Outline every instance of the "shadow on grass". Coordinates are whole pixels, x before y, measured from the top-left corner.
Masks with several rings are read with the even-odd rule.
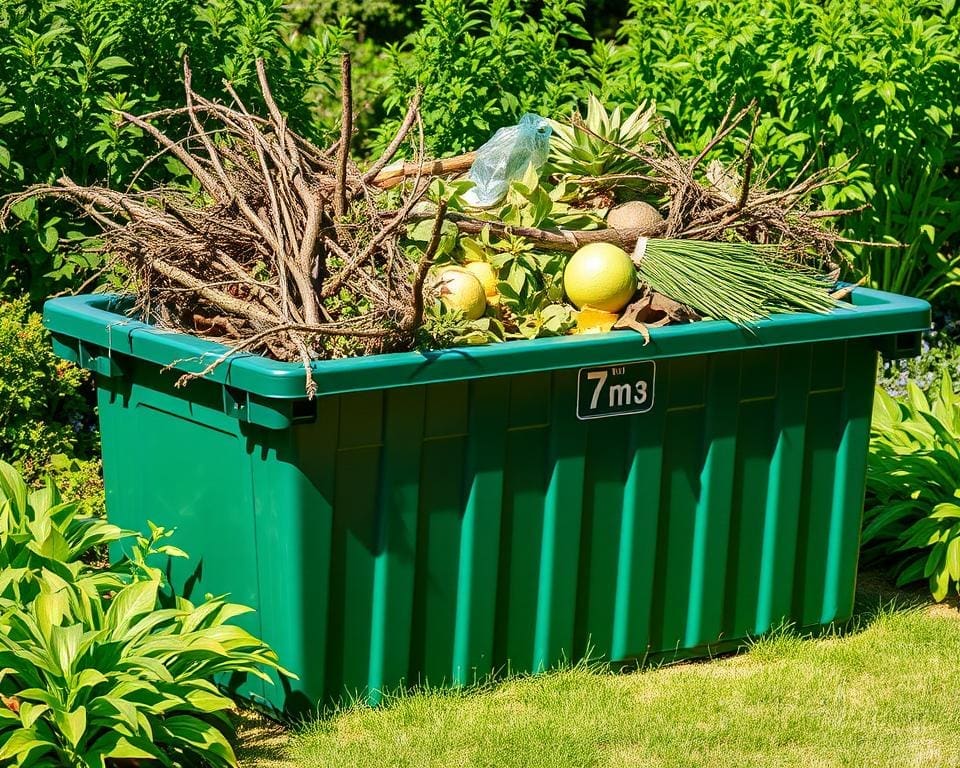
[[[588,659],[575,663],[560,664],[554,671],[577,669],[601,675],[647,671],[680,664],[706,664],[716,659],[756,649],[783,638],[812,639],[827,637],[846,637],[864,632],[881,617],[896,613],[923,611],[960,619],[960,610],[955,596],[940,604],[935,603],[923,586],[913,589],[899,588],[883,571],[868,569],[859,573],[853,612],[850,620],[821,627],[799,628],[786,624],[758,637],[738,640],[689,652],[667,652],[630,662],[609,663],[599,659]],[[288,739],[296,732],[308,726],[322,728],[351,710],[367,708],[362,695],[343,704],[314,711],[313,716],[285,726],[279,725],[261,714],[248,711],[241,712],[238,734],[238,756],[242,767],[269,768],[291,765],[284,761]],[[398,701],[415,695],[430,694],[459,699],[495,690],[506,683],[529,677],[531,673],[517,673],[507,670],[499,674],[460,688],[424,685],[411,689],[390,691],[383,694],[380,708],[388,709]]]
[[[949,616],[960,619],[960,607],[955,593],[941,603],[934,602],[925,584],[906,588],[897,586],[892,578],[881,569],[865,568],[858,573],[853,610],[850,618],[845,621],[816,626],[801,627],[788,623],[781,624],[763,634],[690,650],[674,652],[662,652],[644,659],[610,666],[613,671],[630,672],[655,669],[678,664],[705,664],[717,659],[751,651],[761,644],[785,638],[808,640],[849,637],[866,631],[880,616],[915,611],[926,611],[933,615]]]
[[[291,732],[288,728],[253,710],[240,709],[235,718],[237,728],[235,748],[240,765],[244,767],[268,768],[288,766],[287,753],[287,743]]]

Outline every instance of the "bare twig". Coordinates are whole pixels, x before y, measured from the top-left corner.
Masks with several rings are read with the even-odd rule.
[[[737,205],[737,210],[742,210],[746,204],[749,196],[751,177],[754,165],[753,151],[753,143],[756,131],[759,121],[759,110],[754,110],[752,123],[750,131],[743,154],[743,171],[741,189],[739,199]]]
[[[341,57],[341,121],[340,144],[338,151],[337,161],[336,196],[334,200],[335,216],[340,217],[345,215],[347,208],[347,173],[350,147],[353,129],[351,59],[349,54],[344,52]]]
[[[448,205],[447,200],[442,200],[437,207],[431,237],[427,248],[420,260],[413,282],[412,294],[413,298],[411,310],[404,325],[405,329],[408,333],[413,333],[423,323],[424,301],[424,288],[426,277],[435,257],[441,241],[442,228]]]
[[[396,134],[381,156],[363,175],[363,182],[368,183],[374,183],[378,175],[394,157],[416,121],[423,93],[422,88],[418,87],[415,92],[413,98],[408,106],[407,112]]]

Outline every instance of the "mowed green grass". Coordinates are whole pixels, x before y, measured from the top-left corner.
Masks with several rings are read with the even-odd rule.
[[[283,739],[274,760],[242,759],[242,765],[352,768],[490,766],[503,767],[632,766],[654,768],[754,766],[887,766],[960,767],[960,619],[955,608],[886,608],[860,615],[857,632],[810,640],[784,634],[759,641],[746,653],[702,663],[689,663],[626,674],[612,674],[581,668],[509,681],[468,693],[439,692],[399,697],[377,710],[357,708],[311,724]]]

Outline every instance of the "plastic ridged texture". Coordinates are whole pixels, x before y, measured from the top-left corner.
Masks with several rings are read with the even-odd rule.
[[[657,358],[652,407],[646,413],[585,420],[577,419],[578,367],[590,342],[567,346],[573,366],[481,376],[319,396],[313,421],[278,430],[237,419],[223,408],[223,384],[197,380],[180,389],[161,365],[127,354],[120,375],[97,375],[108,515],[119,526],[144,529],[148,520],[177,529],[176,540],[194,559],[172,563],[172,580],[195,596],[224,593],[257,609],[247,623],[301,679],[285,685],[249,685],[242,693],[268,707],[290,712],[355,693],[375,704],[383,691],[411,684],[462,685],[505,671],[537,671],[588,655],[614,662],[703,654],[708,647],[724,648],[789,621],[806,628],[846,619],[852,611],[873,390],[877,363],[876,338],[868,336]],[[926,324],[915,304],[899,320],[879,323],[885,333],[909,335]],[[68,343],[62,315],[56,332]]]

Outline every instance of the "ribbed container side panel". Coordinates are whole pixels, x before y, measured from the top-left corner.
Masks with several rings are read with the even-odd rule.
[[[167,476],[213,472],[169,451],[169,438],[202,446],[231,484],[218,483],[207,495],[202,477],[168,486],[156,517],[181,528],[180,544],[205,552],[202,573],[192,574],[202,591],[225,592],[258,608],[254,627],[297,675],[287,707],[356,694],[372,702],[398,686],[468,684],[505,671],[537,671],[584,657],[627,662],[654,654],[691,653],[766,631],[787,620],[806,627],[848,617],[852,604],[876,353],[868,340],[754,350],[657,361],[653,408],[644,414],[577,420],[577,369],[320,397],[316,422],[281,432],[246,426],[182,397],[156,377],[126,393],[101,394],[106,469],[118,478],[131,476],[130,457],[109,454],[110,445],[129,445],[135,434],[151,435],[138,461],[142,487],[155,496]],[[111,514],[118,523],[139,527],[145,499],[126,482],[109,482]],[[285,693],[266,687],[265,700],[283,707]],[[203,527],[203,513],[223,522],[213,531]]]

